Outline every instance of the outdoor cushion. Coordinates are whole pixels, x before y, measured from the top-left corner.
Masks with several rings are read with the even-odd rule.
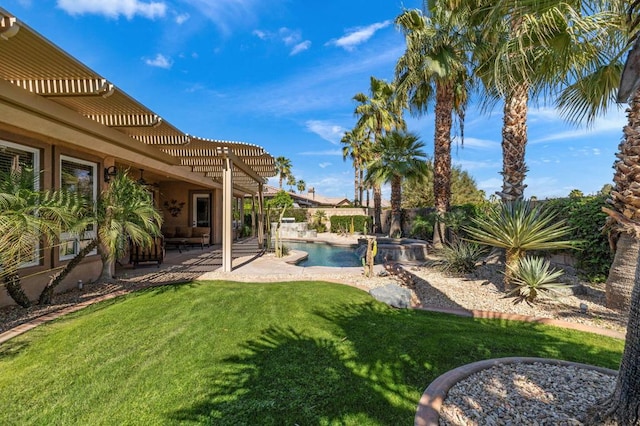
[[[176,230],[175,237],[180,238],[191,238],[192,236],[192,228],[190,227],[176,227]]]
[[[195,227],[193,228],[192,229],[192,237],[202,237],[208,234],[210,229],[207,227]]]

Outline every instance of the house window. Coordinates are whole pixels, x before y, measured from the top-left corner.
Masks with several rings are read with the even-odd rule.
[[[97,164],[92,162],[64,156],[60,157],[60,188],[67,191],[78,194],[90,202],[95,204],[97,197]],[[83,233],[62,232],[60,239],[60,260],[65,260],[73,258],[80,250],[96,237],[96,231],[97,225],[94,223],[87,226]],[[96,249],[88,254],[97,254]]]
[[[12,172],[20,171],[33,174],[33,182],[31,189],[38,191],[40,190],[40,151],[36,149],[0,140],[0,174],[7,175]],[[38,265],[39,261],[38,255],[40,248],[39,242],[35,242],[31,253],[24,257],[31,260],[28,260],[21,265],[21,267],[26,267]]]

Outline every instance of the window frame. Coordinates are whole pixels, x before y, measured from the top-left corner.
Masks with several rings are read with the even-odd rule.
[[[79,234],[71,232],[61,232],[59,240],[59,253],[58,257],[59,261],[64,261],[72,259],[78,254],[84,241],[88,241],[96,237],[97,229],[97,223],[94,221],[92,230],[84,232],[83,239]],[[98,194],[98,163],[96,162],[65,155],[60,155],[58,163],[59,169],[59,176],[58,183],[60,188],[63,189],[63,162],[92,167],[92,202],[96,205]],[[71,254],[63,254],[63,247],[70,242],[73,244],[73,250]],[[93,249],[87,256],[97,255],[97,249]]]
[[[41,191],[41,186],[40,174],[41,172],[41,150],[33,147],[12,142],[6,140],[0,139],[0,145],[30,153],[33,155],[32,159],[33,163],[34,183],[34,191]],[[41,259],[40,255],[41,247],[40,241],[36,241],[33,260],[27,262],[23,262],[18,268],[24,268],[38,266],[41,264]]]

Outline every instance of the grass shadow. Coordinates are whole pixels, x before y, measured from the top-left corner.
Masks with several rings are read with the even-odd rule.
[[[28,342],[24,340],[19,340],[13,339],[0,345],[0,361],[4,361],[19,355],[29,346]]]
[[[378,383],[369,376],[359,374],[353,369],[348,342],[329,338],[314,338],[293,328],[274,326],[264,330],[260,338],[243,343],[243,354],[224,360],[233,366],[222,374],[207,377],[211,391],[203,400],[187,408],[167,414],[172,421],[203,423],[221,425],[256,424],[266,425],[377,424],[400,424],[413,416],[414,402],[409,400],[404,407],[392,404],[377,388]],[[388,423],[389,419],[398,419],[396,423]]]

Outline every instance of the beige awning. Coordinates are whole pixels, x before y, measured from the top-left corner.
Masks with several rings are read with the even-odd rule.
[[[235,189],[250,194],[257,193],[259,184],[276,175],[274,158],[260,146],[247,143],[206,139],[193,136],[181,131],[122,91],[104,78],[50,42],[1,7],[0,10],[0,78],[30,92],[46,98],[102,125],[116,130],[131,138],[131,144],[143,144],[158,151],[160,160],[167,155],[175,159],[165,164],[188,166],[192,172],[221,183],[223,172],[223,159],[227,156],[233,156],[233,181]]]

